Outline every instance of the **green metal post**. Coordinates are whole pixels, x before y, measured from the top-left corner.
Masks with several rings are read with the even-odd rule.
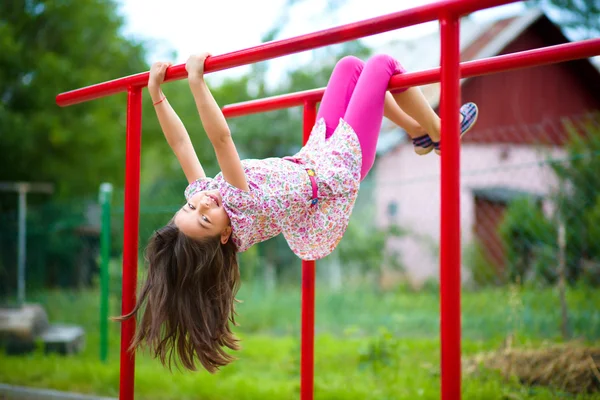
[[[111,231],[111,209],[112,185],[109,183],[104,183],[100,185],[99,200],[101,208],[101,228],[100,245],[101,249],[100,258],[100,287],[101,291],[100,302],[100,360],[106,363],[108,352],[108,321],[109,299],[109,271],[110,253]]]

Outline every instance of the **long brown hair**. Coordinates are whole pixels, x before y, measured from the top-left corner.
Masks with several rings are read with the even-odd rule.
[[[190,370],[196,370],[196,358],[211,374],[236,359],[224,349],[239,350],[238,340],[231,330],[230,323],[235,325],[235,298],[240,282],[240,278],[235,245],[231,239],[224,246],[219,237],[209,238],[199,241],[188,237],[180,231],[174,223],[170,223],[153,234],[146,249],[146,260],[149,266],[147,277],[133,311],[116,319],[121,321],[131,318],[144,306],[143,313],[130,349],[146,346],[166,367],[177,366],[179,360],[184,367]]]

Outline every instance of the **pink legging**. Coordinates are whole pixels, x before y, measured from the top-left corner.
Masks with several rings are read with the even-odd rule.
[[[383,117],[385,96],[391,75],[406,72],[397,61],[388,55],[376,55],[365,62],[353,56],[344,57],[336,64],[329,81],[318,111],[317,120],[324,118],[326,126],[326,138],[330,137],[336,129],[341,117],[356,131],[362,153],[361,180],[365,178],[373,165],[376,154],[376,147]]]

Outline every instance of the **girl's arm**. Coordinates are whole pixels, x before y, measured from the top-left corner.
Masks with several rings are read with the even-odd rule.
[[[198,112],[207,135],[215,150],[217,160],[222,172],[224,179],[230,184],[244,191],[248,191],[249,189],[244,170],[225,118],[222,112],[211,93],[204,80],[204,62],[209,53],[204,53],[199,55],[194,55],[189,58],[186,64],[186,69],[188,72],[188,80],[192,94],[195,100]]]
[[[158,62],[151,67],[148,87],[161,128],[168,143],[175,154],[189,183],[206,176],[197,156],[187,131],[182,122],[166,98],[160,87],[164,80],[166,70],[170,64],[166,63]]]

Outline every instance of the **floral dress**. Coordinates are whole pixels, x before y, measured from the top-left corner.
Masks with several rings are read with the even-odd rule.
[[[187,200],[200,191],[219,189],[223,202],[223,206],[231,221],[232,239],[241,253],[251,246],[283,233],[292,251],[303,260],[314,260],[323,258],[334,250],[345,232],[359,190],[362,156],[358,139],[353,129],[342,118],[331,138],[325,139],[325,123],[321,118],[314,126],[307,144],[290,160],[286,158],[249,159],[242,161],[250,191],[243,191],[227,183],[220,172],[215,178],[202,178],[190,184],[184,192]],[[318,192],[318,201],[313,205],[313,189],[307,169],[314,169]]]

